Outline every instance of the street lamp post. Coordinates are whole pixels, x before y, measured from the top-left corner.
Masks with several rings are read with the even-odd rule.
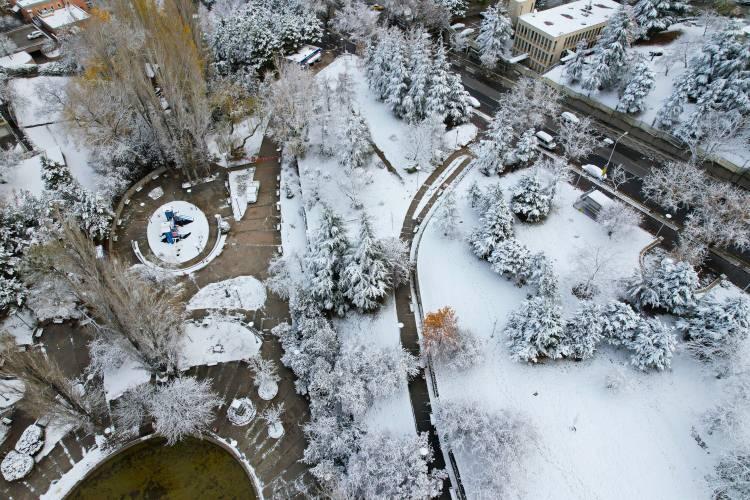
[[[662,223],[658,231],[657,232],[655,237],[658,238],[660,233],[664,226],[666,222],[664,221],[662,221]],[[665,216],[667,220],[671,220],[672,216],[671,214],[667,213]]]
[[[608,160],[604,168],[606,170],[608,167],[610,163],[614,153],[616,146],[621,139],[629,133],[630,132],[626,131],[618,137],[615,141],[613,145],[613,147]]]

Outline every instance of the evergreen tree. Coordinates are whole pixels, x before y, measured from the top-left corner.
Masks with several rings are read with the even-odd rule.
[[[575,57],[566,64],[565,75],[570,83],[575,83],[582,80],[586,64],[585,63],[586,56],[585,55],[588,45],[586,40],[582,40],[577,43],[575,53],[576,51]]]
[[[494,67],[501,55],[505,53],[508,42],[513,34],[513,29],[510,21],[503,6],[498,3],[489,7],[481,14],[483,18],[480,25],[480,32],[476,39],[480,54],[480,59],[483,65],[490,67]]]
[[[671,329],[656,319],[647,319],[641,321],[631,344],[629,347],[633,352],[631,359],[631,363],[640,370],[645,371],[652,368],[661,371],[670,368],[672,356],[676,348],[676,338]]]
[[[433,115],[438,116],[444,121],[447,117],[449,100],[452,96],[450,67],[446,55],[442,37],[440,36],[435,53],[432,71],[426,96],[425,111],[426,115]]]
[[[482,191],[477,181],[475,179],[470,186],[468,192],[468,198],[470,202],[470,206],[473,208],[478,208],[481,203],[483,195]]]
[[[550,299],[556,299],[559,294],[559,285],[558,280],[551,263],[544,253],[540,252],[533,255],[530,260],[528,272],[528,276],[525,278],[527,282],[535,287],[537,295]]]
[[[473,251],[479,258],[486,259],[492,254],[497,246],[503,241],[513,236],[513,218],[503,197],[501,195],[490,204],[480,218],[479,225],[470,235],[469,240]]]
[[[467,6],[466,4],[466,0],[434,0],[435,3],[444,7],[454,16],[459,17],[463,17],[466,13]]]
[[[427,100],[433,74],[432,67],[431,49],[427,33],[419,29],[412,32],[409,41],[410,48],[409,63],[410,85],[402,102],[404,110],[404,117],[408,122],[415,123],[424,119],[427,115]]]
[[[408,60],[407,46],[402,35],[400,33],[393,35],[392,46],[392,50],[388,63],[389,70],[385,84],[386,101],[396,115],[400,117],[404,116],[405,111],[403,106],[403,102],[410,85],[410,74]]]
[[[443,197],[442,205],[438,213],[438,224],[445,237],[453,238],[458,234],[458,225],[460,221],[459,212],[456,203],[455,194],[451,191]]]
[[[674,314],[683,314],[689,311],[695,304],[695,291],[698,287],[698,277],[691,265],[685,262],[676,262],[668,258],[664,258],[658,264],[649,266],[644,272],[639,272],[627,282],[627,296],[638,308],[647,307],[664,310]]]
[[[593,90],[597,88],[608,88],[618,82],[628,67],[630,58],[628,52],[632,42],[633,36],[637,29],[630,7],[623,4],[608,22],[594,48],[594,56],[595,66],[584,84],[585,88]],[[595,80],[599,80],[599,85],[593,86]]]
[[[391,281],[388,262],[379,242],[375,240],[370,221],[367,215],[363,214],[361,219],[359,236],[357,246],[349,251],[346,258],[346,266],[341,276],[341,286],[344,294],[360,311],[371,311],[376,309],[389,290]]]
[[[309,281],[309,291],[319,310],[332,311],[340,315],[344,314],[347,308],[346,302],[340,286],[339,281],[344,269],[344,259],[350,249],[350,244],[348,240],[342,219],[327,206],[323,206],[320,223],[316,232],[312,235],[308,252],[305,258],[306,270]]]
[[[688,5],[680,0],[638,0],[633,9],[633,15],[641,31],[641,36],[650,36],[660,31],[664,31],[677,21],[678,17],[687,13],[688,9]]]
[[[718,300],[712,295],[708,295],[699,301],[689,318],[680,320],[677,327],[684,332],[689,341],[689,348],[698,358],[709,361],[718,361],[732,357],[740,350],[741,344],[750,336],[750,301],[743,296],[726,298],[723,302]]]
[[[352,109],[347,116],[341,139],[341,145],[339,151],[339,163],[343,166],[351,169],[364,167],[372,151],[369,129],[364,119],[356,110]]]
[[[521,178],[514,188],[511,204],[511,210],[522,220],[532,223],[540,222],[548,215],[551,209],[551,197],[543,188],[541,182],[536,174],[531,174]]]
[[[537,142],[535,134],[535,130],[532,128],[525,131],[519,139],[513,151],[508,154],[509,159],[506,163],[513,164],[519,164],[522,166],[528,165],[535,157],[537,153]]]
[[[499,112],[490,124],[485,134],[485,138],[479,141],[479,143],[470,147],[475,158],[471,162],[484,174],[489,176],[501,173],[504,169],[504,159],[511,147],[514,136],[513,129],[507,121],[506,117]]]
[[[601,321],[600,325],[602,337],[611,345],[629,347],[633,339],[642,319],[628,304],[619,301],[613,300],[602,306],[600,312]]]
[[[655,77],[645,60],[641,59],[634,67],[630,74],[623,93],[617,106],[617,110],[631,114],[638,113],[644,110],[644,100],[654,87]]]
[[[567,320],[565,328],[565,334],[564,349],[565,355],[581,360],[591,358],[595,351],[597,345],[603,337],[602,319],[603,313],[601,306],[592,302],[584,302],[571,318]]]
[[[561,307],[552,301],[539,297],[534,297],[523,302],[518,310],[510,314],[504,332],[508,339],[507,345],[510,349],[512,358],[517,361],[536,362],[541,358],[557,359],[561,357],[563,353],[561,349],[564,338],[564,327],[561,312]]]
[[[514,280],[517,286],[523,286],[526,282],[531,261],[531,255],[529,250],[515,238],[507,238],[496,245],[488,260],[491,264],[492,271],[502,275],[508,279]]]

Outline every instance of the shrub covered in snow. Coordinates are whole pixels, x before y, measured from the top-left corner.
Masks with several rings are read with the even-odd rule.
[[[676,262],[668,258],[664,258],[659,263],[649,266],[644,272],[638,271],[627,283],[627,297],[639,308],[648,307],[653,309],[662,310],[678,315],[686,313],[695,305],[695,291],[698,287],[698,277],[691,265],[685,262]]]
[[[671,329],[656,319],[646,319],[641,321],[634,337],[629,347],[633,352],[631,359],[631,363],[640,370],[645,371],[653,368],[662,371],[671,367],[671,361],[673,353],[676,348],[676,338]]]
[[[678,329],[682,330],[688,339],[688,350],[701,359],[709,361],[727,360],[737,354],[741,343],[745,341],[750,333],[750,301],[743,296],[726,298],[723,302],[716,299],[713,295],[708,295],[699,301],[689,318],[681,319],[678,323]]]
[[[259,354],[248,360],[250,368],[254,373],[255,377],[253,383],[258,389],[258,396],[262,399],[267,401],[273,399],[278,392],[278,381],[281,379],[277,373],[277,369],[272,360],[263,359]]]
[[[34,467],[34,460],[31,456],[11,450],[7,454],[0,465],[0,470],[4,479],[9,482],[20,480],[28,475]]]
[[[586,359],[592,357],[595,351],[597,345],[602,338],[602,323],[607,320],[603,318],[601,305],[591,302],[584,302],[571,318],[566,321],[565,332],[564,347],[565,355],[570,356],[576,359]]]
[[[523,286],[526,282],[531,264],[531,254],[527,247],[521,243],[515,238],[511,237],[499,242],[489,257],[489,261],[493,271],[504,276],[509,279],[513,280],[517,286]]]
[[[715,466],[714,474],[708,479],[713,489],[713,498],[724,500],[742,500],[750,498],[750,450],[744,449],[734,449],[724,455]]]
[[[538,175],[532,174],[521,178],[514,188],[511,203],[511,211],[522,220],[531,223],[539,222],[546,218],[551,209],[552,198],[542,185]]]
[[[32,424],[25,429],[19,438],[14,449],[20,453],[32,456],[39,452],[42,448],[44,444],[44,429],[34,424]]]
[[[640,325],[642,318],[627,303],[612,300],[601,307],[600,325],[602,337],[611,345],[629,347]]]
[[[523,302],[519,309],[510,314],[504,332],[508,339],[507,345],[510,349],[512,358],[518,361],[537,362],[541,358],[557,359],[563,355],[561,344],[564,338],[564,326],[561,314],[561,307],[553,301],[542,297],[534,297]]]
[[[474,495],[478,498],[513,498],[518,492],[515,488],[516,480],[515,476],[524,470],[524,460],[535,438],[533,429],[520,416],[508,411],[489,412],[477,404],[467,401],[440,401],[437,405],[435,413],[436,426],[442,442],[455,452],[472,456],[477,466],[472,468],[472,476],[476,475],[479,489]]]
[[[429,470],[429,465],[434,458],[425,432],[417,436],[398,436],[377,432],[370,432],[360,439],[358,449],[348,457],[346,464],[346,473],[331,486],[341,498],[397,498],[406,499],[431,498],[439,495],[442,488],[442,480],[448,475],[442,470]]]
[[[552,299],[557,298],[559,294],[559,287],[558,280],[551,263],[547,257],[541,251],[531,256],[529,267],[527,271],[526,281],[531,285],[535,287],[537,295]]]

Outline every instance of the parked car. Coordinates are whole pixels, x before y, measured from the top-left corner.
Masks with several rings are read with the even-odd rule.
[[[547,133],[543,131],[538,131],[535,135],[541,147],[550,150],[555,150],[557,146],[552,136]]]
[[[43,32],[39,30],[35,30],[31,32],[26,36],[28,40],[31,40],[39,38],[44,36]]]
[[[561,112],[560,118],[564,121],[568,122],[572,124],[576,124],[580,123],[580,121],[576,115],[570,112],[566,111],[562,113]]]
[[[590,175],[600,180],[602,180],[606,177],[603,169],[595,165],[587,164],[582,166],[582,170],[583,170]]]

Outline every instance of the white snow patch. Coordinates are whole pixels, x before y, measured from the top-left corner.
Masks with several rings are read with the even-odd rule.
[[[266,290],[262,282],[252,276],[241,276],[205,286],[192,297],[187,305],[187,310],[204,309],[247,310],[259,310],[266,301]]]
[[[235,221],[240,221],[244,216],[248,205],[257,201],[258,192],[260,188],[260,182],[253,180],[255,168],[249,168],[230,172],[228,176],[232,209]]]
[[[150,381],[151,375],[149,371],[136,361],[131,358],[126,358],[118,369],[110,367],[106,369],[103,374],[103,383],[106,399],[110,401],[118,398],[129,389]]]
[[[210,316],[198,321],[185,323],[185,334],[180,347],[180,358],[178,364],[180,370],[185,370],[190,367],[212,363],[222,363],[250,358],[259,352],[262,342],[250,329],[242,324],[239,318],[219,316]]]
[[[477,127],[471,123],[466,123],[446,131],[444,141],[449,150],[455,150],[465,146],[476,138],[478,131]]]
[[[24,309],[22,310],[17,310],[0,322],[0,331],[6,332],[13,336],[18,345],[29,345],[33,343],[33,333],[36,323],[36,321],[29,310]]]
[[[205,249],[209,238],[209,223],[204,213],[196,206],[188,202],[178,200],[163,205],[157,209],[149,219],[147,230],[148,242],[152,252],[162,261],[176,264],[186,262],[195,258]],[[172,210],[176,215],[193,218],[193,222],[183,226],[177,226],[178,232],[182,234],[190,233],[188,237],[171,244],[162,241],[162,233],[169,230],[169,224],[165,214],[166,210]]]

